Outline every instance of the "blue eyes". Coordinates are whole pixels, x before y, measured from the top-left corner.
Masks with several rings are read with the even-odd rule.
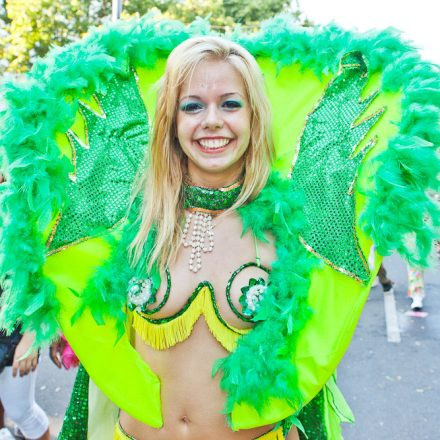
[[[180,105],[180,110],[187,113],[197,113],[205,108],[204,104],[200,102],[187,102]],[[235,110],[243,107],[243,103],[238,100],[225,100],[221,105],[222,108],[228,110]]]

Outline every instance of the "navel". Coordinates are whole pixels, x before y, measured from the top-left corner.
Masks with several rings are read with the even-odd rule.
[[[180,419],[184,424],[188,424],[190,423],[190,419],[186,416],[182,416]]]

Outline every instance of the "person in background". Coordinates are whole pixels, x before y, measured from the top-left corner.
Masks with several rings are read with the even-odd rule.
[[[3,360],[2,364],[3,368],[0,374],[0,440],[13,440],[14,438],[4,423],[4,413],[13,421],[24,438],[32,440],[50,440],[49,423],[47,415],[35,401],[36,368],[37,368],[39,355],[38,351],[30,351],[34,338],[28,331],[21,335],[18,327],[9,337],[3,331],[0,336],[0,344],[2,348]]]
[[[407,265],[408,273],[408,297],[412,299],[411,306],[411,311],[418,312],[422,311],[423,305],[423,300],[425,296],[423,276],[423,271],[419,269]],[[389,292],[393,288],[394,282],[388,278],[386,269],[382,263],[378,272],[377,279],[373,285],[376,286],[380,283],[382,287],[384,292]]]
[[[379,283],[380,283],[382,287],[384,292],[387,292],[391,290],[394,284],[394,282],[388,278],[386,269],[385,268],[383,264],[382,263],[379,269],[378,274]]]
[[[48,416],[35,401],[36,370],[39,359],[39,351],[30,351],[34,340],[33,334],[28,332],[21,333],[18,326],[9,336],[4,331],[0,331],[0,440],[14,440],[14,437],[4,423],[4,413],[13,421],[24,438],[32,440],[50,440]],[[4,184],[4,177],[0,172],[0,184]],[[0,296],[2,292],[0,288]]]
[[[423,271],[414,267],[408,266],[408,295],[412,301],[411,306],[411,310],[415,312],[420,312],[423,308],[423,300],[425,296],[424,282],[423,277]]]

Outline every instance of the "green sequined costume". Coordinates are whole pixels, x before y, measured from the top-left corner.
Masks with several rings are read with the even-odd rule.
[[[236,32],[230,37],[248,49],[256,58],[263,72],[272,106],[276,153],[273,169],[286,178],[274,174],[259,196],[240,211],[244,229],[251,229],[260,240],[268,230],[276,237],[278,260],[273,266],[275,273],[259,312],[264,318],[258,326],[240,339],[237,348],[215,366],[227,397],[225,412],[232,429],[246,429],[285,419],[285,425],[302,422],[311,439],[326,440],[340,437],[330,419],[350,419],[335,402],[343,402],[332,376],[349,343],[370,287],[380,264],[380,257],[396,250],[412,264],[425,267],[440,223],[438,205],[425,194],[428,189],[439,191],[440,162],[435,153],[440,141],[436,124],[440,113],[436,97],[440,88],[439,72],[389,30],[360,35],[335,28],[298,29],[285,18],[274,18],[253,35]],[[124,262],[131,232],[124,226],[132,184],[141,167],[155,101],[153,84],[162,75],[166,58],[172,49],[191,36],[210,34],[209,24],[200,20],[187,27],[177,22],[159,22],[147,16],[135,22],[123,22],[90,33],[85,39],[54,52],[38,63],[22,81],[7,80],[2,87],[3,104],[0,108],[0,142],[3,168],[9,184],[1,186],[0,273],[7,274],[0,324],[10,329],[20,321],[24,330],[36,331],[38,345],[52,340],[61,328],[83,364],[72,401],[82,409],[69,411],[61,438],[85,438],[87,370],[94,384],[119,407],[150,426],[161,427],[160,381],[132,348],[125,332],[126,287],[133,274]],[[251,376],[241,366],[253,364]]]

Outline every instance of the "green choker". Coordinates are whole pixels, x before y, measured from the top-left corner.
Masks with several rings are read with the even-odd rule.
[[[210,188],[198,186],[195,186],[185,183],[183,188],[184,200],[184,209],[195,210],[209,213],[213,215],[218,214],[233,206],[241,191],[243,180],[241,177],[239,180],[226,187],[218,188]]]
[[[214,245],[214,231],[213,216],[221,213],[232,206],[238,198],[242,188],[242,180],[241,178],[227,187],[219,188],[209,188],[198,186],[193,186],[185,183],[183,189],[185,201],[183,207],[191,212],[186,214],[185,222],[182,233],[182,242],[184,247],[191,247],[191,252],[189,262],[189,270],[195,273],[201,269],[202,261],[202,254],[212,252]]]

